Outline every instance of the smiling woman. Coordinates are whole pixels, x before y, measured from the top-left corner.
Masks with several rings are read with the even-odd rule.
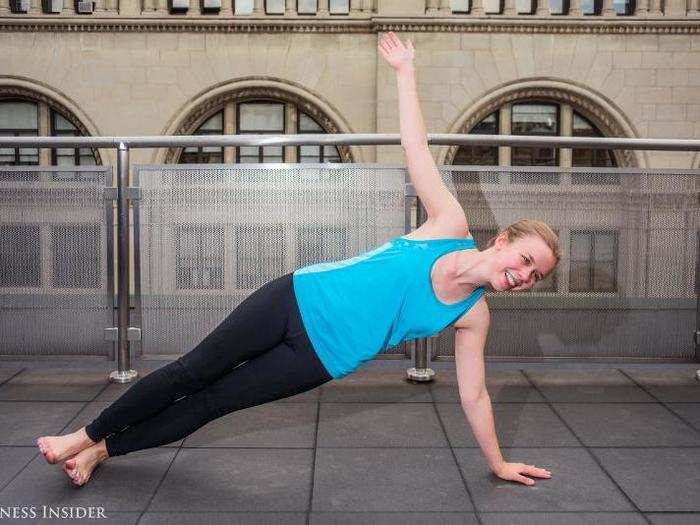
[[[108,458],[167,444],[186,437],[209,422],[228,413],[298,394],[349,374],[387,347],[437,333],[452,324],[457,328],[456,351],[460,395],[466,415],[493,472],[502,478],[531,485],[534,481],[523,474],[549,478],[546,469],[504,461],[498,447],[490,401],[484,387],[483,351],[489,316],[483,289],[521,291],[529,289],[536,280],[552,271],[559,258],[556,236],[540,221],[522,220],[503,231],[489,248],[479,252],[469,231],[464,210],[442,181],[427,146],[427,138],[416,92],[412,44],[405,45],[391,32],[380,40],[379,52],[398,73],[401,142],[405,151],[409,175],[428,214],[428,221],[407,236],[396,237],[367,252],[344,260],[311,264],[267,282],[247,297],[192,350],[140,380],[82,429],[65,436],[43,436],[36,441],[49,464],[65,460],[64,469],[75,485],[86,484],[96,466]],[[183,268],[183,280],[194,277]],[[204,282],[193,278],[191,285]]]

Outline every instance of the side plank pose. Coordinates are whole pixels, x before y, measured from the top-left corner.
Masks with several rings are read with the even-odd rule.
[[[68,435],[38,437],[37,444],[49,464],[65,461],[63,468],[75,485],[85,485],[96,466],[107,458],[168,444],[187,436],[209,422],[234,411],[295,395],[352,372],[384,348],[409,340],[432,335],[455,323],[455,359],[461,405],[491,469],[500,478],[530,485],[535,481],[525,475],[548,479],[550,472],[536,466],[504,461],[498,446],[490,398],[485,387],[484,349],[491,316],[483,295],[485,285],[496,291],[525,291],[552,271],[560,259],[557,237],[545,223],[523,218],[498,234],[484,251],[477,250],[460,204],[443,183],[428,148],[426,131],[419,106],[413,63],[414,49],[410,42],[405,46],[392,32],[380,39],[379,53],[397,73],[401,142],[405,151],[409,175],[428,214],[427,222],[406,236],[397,237],[368,252],[343,261],[310,265],[268,282],[241,302],[232,313],[191,351],[139,380],[86,426]]]

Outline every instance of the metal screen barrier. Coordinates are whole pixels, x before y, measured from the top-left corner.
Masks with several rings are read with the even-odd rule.
[[[538,359],[544,357],[570,358],[693,359],[695,350],[692,338],[696,321],[696,269],[700,212],[698,172],[690,170],[643,170],[588,168],[569,169],[553,168],[456,167],[442,167],[441,174],[464,208],[479,249],[485,249],[490,238],[509,224],[523,217],[544,220],[559,234],[562,257],[556,271],[526,293],[486,293],[492,316],[486,354],[492,358]],[[450,327],[432,341],[432,360],[454,359],[454,328]]]
[[[140,316],[141,341],[131,343],[144,355],[179,355],[195,346],[229,314],[242,300],[266,282],[308,264],[345,259],[367,251],[405,232],[405,170],[397,168],[363,167],[348,164],[302,165],[278,164],[241,164],[237,165],[170,165],[134,167],[135,184],[141,187],[135,223],[135,250],[140,258],[140,302],[136,301],[136,322]],[[403,358],[411,356],[407,344],[401,344],[382,353]]]
[[[65,167],[1,166],[0,174],[0,354],[7,356],[101,356],[114,358],[113,344],[104,340],[104,328],[114,324],[112,303],[113,289],[112,273],[106,271],[112,255],[112,202],[105,199],[105,188],[112,185],[112,167]]]
[[[148,324],[149,308],[176,312],[182,297],[189,295],[206,332],[267,276],[273,277],[315,260],[336,259],[362,252],[409,228],[411,206],[403,206],[404,228],[390,220],[384,231],[377,223],[374,239],[369,230],[354,239],[348,225],[360,209],[347,198],[348,215],[340,221],[330,197],[347,190],[323,186],[324,173],[338,174],[338,188],[349,183],[339,175],[365,169],[364,190],[393,198],[368,182],[391,167],[351,165],[277,165],[283,174],[299,170],[298,180],[315,171],[320,178],[314,184],[324,190],[316,195],[300,183],[296,208],[280,195],[289,189],[282,179],[267,187],[251,178],[242,182],[215,172],[246,168],[271,175],[274,165],[149,167],[161,171],[161,191],[166,203],[183,207],[162,211],[170,223],[147,211],[142,229],[138,188],[130,187],[130,149],[197,146],[400,145],[399,134],[307,134],[277,136],[249,135],[106,137],[0,137],[0,148],[102,147],[116,149],[116,188],[106,179],[92,185],[77,173],[101,168],[8,168],[4,172],[0,212],[3,239],[0,263],[4,292],[0,337],[21,342],[5,343],[6,351],[24,355],[39,340],[48,354],[58,349],[78,355],[101,355],[102,337],[116,342],[117,369],[108,375],[111,382],[131,382],[139,373],[130,368],[131,348],[146,340],[138,325]],[[471,229],[480,247],[498,229],[528,213],[553,225],[563,239],[563,263],[544,289],[513,297],[503,293],[490,299],[495,324],[508,328],[490,339],[490,357],[540,358],[553,356],[588,358],[621,357],[632,359],[699,359],[700,293],[694,274],[700,275],[697,208],[698,170],[584,170],[537,168],[442,167],[442,173],[468,213]],[[700,140],[492,135],[427,134],[428,145],[530,146],[627,150],[700,151]],[[144,233],[144,247],[152,251],[174,246],[181,258],[144,270],[147,295],[141,301],[141,241],[131,231],[129,207],[134,208],[134,233]],[[186,351],[199,337],[191,335],[168,347],[165,323],[154,327],[154,354]],[[415,368],[406,371],[409,379],[423,381],[432,378],[425,338],[415,344]],[[80,198],[91,191],[106,199],[103,228],[90,213]],[[169,169],[204,169],[201,184],[171,179],[167,190],[162,186]],[[434,359],[451,358],[449,329],[431,345]],[[116,200],[116,298],[112,292],[112,200]],[[106,313],[100,327],[84,335],[86,311]],[[130,314],[129,297],[131,240],[133,245],[134,313]],[[276,206],[300,214],[295,226],[282,221]],[[278,237],[267,237],[270,227],[284,239],[284,256],[265,260],[279,248]],[[310,216],[305,199],[313,199],[319,221],[304,222]],[[415,188],[406,183],[403,204],[415,197]],[[73,180],[59,180],[55,172],[75,173]],[[233,198],[230,185],[241,184],[242,195]],[[382,198],[377,197],[376,217],[381,218]],[[241,261],[227,261],[236,247]],[[52,216],[49,205],[65,208]],[[349,250],[343,254],[340,250],[344,239]],[[249,207],[230,210],[230,203]],[[112,317],[112,296],[118,309]],[[46,310],[44,317],[30,310]],[[417,206],[416,225],[422,214]],[[27,322],[33,315],[41,322]]]

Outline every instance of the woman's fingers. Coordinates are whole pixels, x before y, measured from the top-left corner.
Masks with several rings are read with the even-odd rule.
[[[525,468],[524,473],[535,476],[540,477],[550,477],[552,473],[545,469],[536,467],[533,465],[525,465],[526,469]]]
[[[516,477],[516,481],[520,482],[526,485],[532,485],[535,483],[534,480],[531,479],[521,475],[519,475]]]

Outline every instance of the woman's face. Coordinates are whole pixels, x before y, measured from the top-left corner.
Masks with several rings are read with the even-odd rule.
[[[494,255],[490,283],[494,291],[524,291],[530,289],[535,283],[548,275],[554,268],[556,261],[552,252],[543,239],[536,235],[530,235],[519,238],[509,243],[504,232],[496,238],[494,245]]]

